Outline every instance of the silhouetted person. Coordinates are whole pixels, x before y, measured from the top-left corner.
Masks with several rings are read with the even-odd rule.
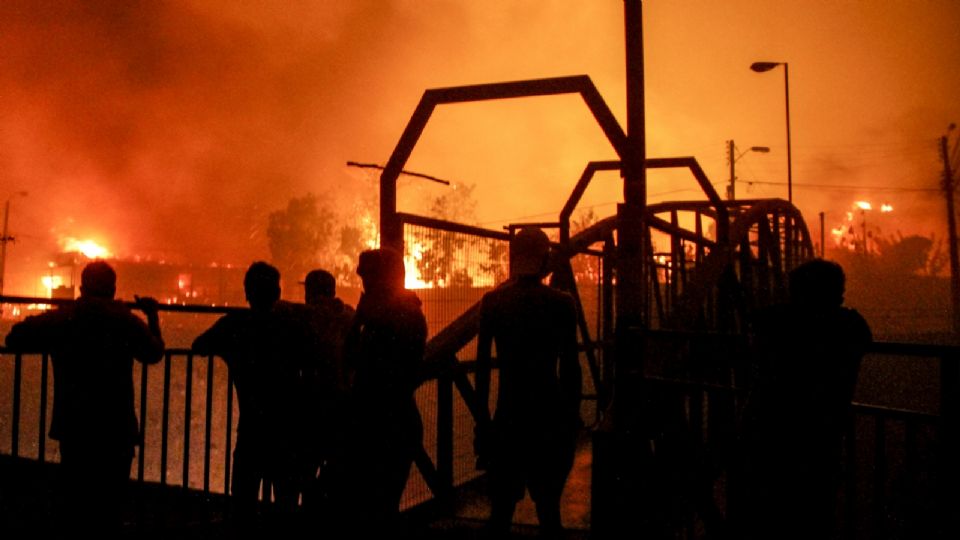
[[[490,531],[496,535],[508,534],[516,504],[528,489],[535,504],[542,534],[548,538],[561,533],[560,501],[565,482],[572,467],[580,425],[581,375],[577,350],[575,305],[571,295],[543,285],[549,253],[549,240],[538,228],[524,228],[519,231],[511,243],[511,281],[482,297],[477,359],[477,410],[487,417],[478,420],[476,446],[479,467],[488,467],[491,504]],[[488,404],[491,370],[491,347],[494,342],[496,346],[499,375],[495,416],[489,420]]]
[[[305,304],[310,308],[314,315],[310,322],[313,331],[319,336],[324,348],[322,352],[329,355],[323,359],[334,369],[337,385],[345,389],[348,385],[343,363],[343,349],[346,335],[352,324],[355,310],[336,296],[336,280],[333,275],[322,269],[309,271],[303,283]]]
[[[338,468],[336,501],[343,527],[350,529],[355,537],[395,530],[399,513],[399,506],[416,452],[422,447],[423,426],[414,395],[419,383],[427,330],[420,301],[414,293],[404,289],[404,267],[401,255],[392,249],[384,248],[360,253],[357,273],[362,279],[364,291],[359,301],[348,339],[345,359],[352,377],[349,400],[349,416],[343,463]]]
[[[14,325],[6,339],[6,346],[19,350],[48,351],[52,354],[54,378],[54,400],[49,437],[59,441],[61,473],[56,504],[58,510],[57,527],[60,533],[74,535],[115,530],[121,525],[123,503],[135,447],[141,440],[135,413],[132,369],[134,358],[145,364],[156,363],[162,358],[164,347],[159,324],[156,301],[151,298],[136,298],[137,307],[148,317],[146,323],[115,298],[116,274],[106,262],[98,261],[86,265],[81,274],[80,297],[73,303],[26,319]]]
[[[191,348],[198,354],[220,356],[227,362],[238,396],[239,414],[231,483],[234,519],[242,524],[256,520],[258,505],[258,496],[263,485],[266,501],[271,496],[267,486],[272,486],[275,507],[281,520],[289,520],[296,508],[299,494],[298,444],[302,426],[300,395],[300,368],[305,351],[303,327],[287,310],[277,308],[280,295],[280,275],[276,268],[264,262],[254,262],[247,271],[244,280],[245,295],[251,309],[225,315],[195,340]]]
[[[872,338],[868,325],[857,311],[842,306],[845,287],[844,272],[838,264],[817,258],[799,266],[789,273],[789,303],[761,311],[754,324],[754,337],[758,363],[757,381],[745,409],[744,432],[746,473],[744,519],[748,538],[828,538],[834,533],[836,501],[839,480],[843,434],[850,421],[852,398],[862,357]]]
[[[343,453],[345,380],[343,368],[343,353],[344,343],[355,313],[352,307],[336,297],[336,281],[333,275],[321,268],[309,272],[303,282],[305,303],[301,317],[307,322],[315,351],[307,359],[302,369],[305,415],[303,448],[301,456],[303,478],[301,487],[304,507],[315,511],[327,495],[324,481],[319,478],[326,464],[341,457]]]

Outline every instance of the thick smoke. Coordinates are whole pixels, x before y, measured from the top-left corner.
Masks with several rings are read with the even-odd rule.
[[[372,174],[345,167],[346,160],[385,163],[424,88],[588,73],[617,116],[624,120],[623,1],[467,2],[452,0],[353,0],[349,2],[218,2],[187,0],[166,2],[9,0],[0,6],[0,198],[25,189],[30,195],[12,200],[11,230],[19,237],[6,270],[36,279],[61,236],[96,237],[120,256],[138,255],[204,264],[216,261],[241,265],[266,256],[266,215],[307,192],[347,199],[371,187]],[[948,120],[954,89],[957,42],[937,38],[952,33],[958,16],[948,2],[930,2],[906,17],[892,8],[865,16],[852,6],[808,8],[807,2],[787,3],[772,12],[762,1],[744,0],[733,2],[645,2],[647,149],[651,158],[694,154],[717,185],[726,179],[724,140],[773,147],[769,156],[747,156],[738,165],[745,180],[783,180],[782,80],[777,72],[758,76],[745,68],[752,60],[790,60],[796,182],[875,184],[901,181],[906,187],[936,180],[936,149],[919,149],[910,158],[915,165],[883,178],[862,171],[854,176],[819,156],[857,151],[848,144],[874,144],[871,128],[895,134],[882,142],[933,140]],[[410,162],[411,169],[477,186],[477,220],[492,227],[530,215],[538,222],[557,212],[586,161],[615,157],[577,98],[564,96],[531,105],[512,103],[439,111]],[[616,178],[609,178],[588,190],[584,205],[616,202],[621,191]],[[795,200],[811,217],[838,199],[799,189]],[[922,104],[922,124],[903,134],[888,119]],[[653,176],[650,193],[667,193],[692,186]],[[931,40],[940,55],[895,54]],[[422,185],[406,179],[403,191],[415,199]],[[784,196],[777,186],[749,193],[754,196]],[[877,54],[886,41],[897,45]]]

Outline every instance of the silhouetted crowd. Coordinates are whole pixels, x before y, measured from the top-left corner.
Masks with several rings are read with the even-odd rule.
[[[263,529],[287,537],[303,526],[339,537],[397,536],[401,529],[399,506],[415,457],[422,451],[423,425],[414,394],[422,380],[427,327],[418,296],[404,288],[403,255],[384,247],[360,253],[357,271],[364,289],[355,310],[337,298],[335,278],[321,269],[306,274],[303,304],[281,300],[280,272],[265,262],[254,262],[245,273],[244,288],[249,308],[224,315],[192,342],[193,353],[221,357],[228,365],[240,408],[232,465],[230,523],[240,535]],[[752,328],[759,373],[743,417],[740,536],[747,538],[826,538],[832,529],[840,460],[840,445],[861,358],[872,335],[861,315],[843,306],[844,276],[838,264],[814,259],[790,274],[791,301],[761,313]],[[546,284],[551,243],[539,228],[521,228],[511,241],[511,279],[484,295],[480,304],[475,401],[477,468],[488,471],[491,515],[485,532],[491,537],[508,536],[516,505],[528,491],[534,503],[544,538],[562,535],[560,501],[582,427],[580,408],[582,383],[577,338],[577,308],[573,296]],[[164,351],[156,300],[137,297],[134,305],[146,321],[114,298],[117,276],[108,264],[99,260],[83,268],[79,300],[15,324],[5,341],[13,350],[50,352],[53,358],[54,398],[50,436],[60,442],[60,478],[54,503],[57,531],[64,536],[117,530],[134,452],[141,438],[134,406],[132,370],[134,360],[147,364],[160,362]],[[492,368],[498,367],[495,413],[489,412]]]

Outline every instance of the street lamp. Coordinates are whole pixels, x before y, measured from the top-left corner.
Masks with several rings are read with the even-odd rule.
[[[734,141],[731,139],[728,143],[728,159],[730,167],[730,178],[727,193],[728,200],[735,200],[735,162],[748,152],[768,153],[770,151],[769,147],[761,146],[753,146],[739,153],[739,155],[735,155],[736,149]]]
[[[3,297],[4,287],[5,266],[7,243],[13,241],[13,237],[9,236],[8,229],[10,202],[14,197],[27,195],[27,191],[18,191],[8,197],[5,203],[2,236],[0,236],[0,265],[0,297]],[[0,314],[2,314],[2,304],[0,304]]]
[[[787,150],[787,171],[788,177],[787,181],[788,189],[788,201],[792,203],[792,178],[791,155],[790,120],[789,78],[788,71],[788,63],[784,62],[754,62],[749,68],[755,72],[762,73],[772,70],[781,64],[784,68],[785,96],[786,112]]]

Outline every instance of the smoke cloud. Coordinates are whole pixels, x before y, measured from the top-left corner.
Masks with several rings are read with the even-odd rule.
[[[345,167],[346,160],[384,163],[425,88],[580,74],[589,74],[616,115],[623,121],[625,105],[622,1],[466,2],[447,0],[383,0],[255,2],[184,0],[164,2],[8,0],[0,8],[0,198],[26,189],[28,197],[11,199],[11,231],[18,237],[7,267],[13,291],[19,278],[27,294],[62,236],[99,239],[120,257],[141,256],[205,264],[216,261],[243,265],[267,256],[266,215],[309,191],[348,206],[374,189],[377,174]],[[794,127],[794,170],[796,183],[875,184],[894,181],[909,187],[935,182],[938,164],[932,142],[957,110],[954,96],[960,45],[952,37],[960,16],[950,2],[929,2],[911,12],[902,6],[861,12],[857,7],[786,2],[776,10],[757,0],[724,2],[644,2],[647,87],[647,153],[652,157],[695,155],[717,185],[726,182],[725,140],[772,147],[769,155],[747,156],[737,164],[742,180],[784,180],[783,85],[778,73],[754,74],[745,68],[755,60],[790,60]],[[478,221],[493,228],[532,215],[537,222],[556,214],[586,162],[615,156],[576,96],[450,108],[437,112],[408,168],[476,187]],[[883,161],[851,172],[851,143],[896,145],[905,139],[922,142],[887,179]],[[622,191],[614,174],[591,187],[582,204],[608,216]],[[849,201],[798,187],[795,200],[806,214],[845,209]],[[650,192],[682,198],[696,196],[691,179],[651,176]],[[442,188],[402,179],[401,201],[424,200]],[[744,196],[784,196],[784,188],[766,186]],[[907,116],[914,120],[905,132],[893,121]],[[938,51],[930,57],[897,51]]]

